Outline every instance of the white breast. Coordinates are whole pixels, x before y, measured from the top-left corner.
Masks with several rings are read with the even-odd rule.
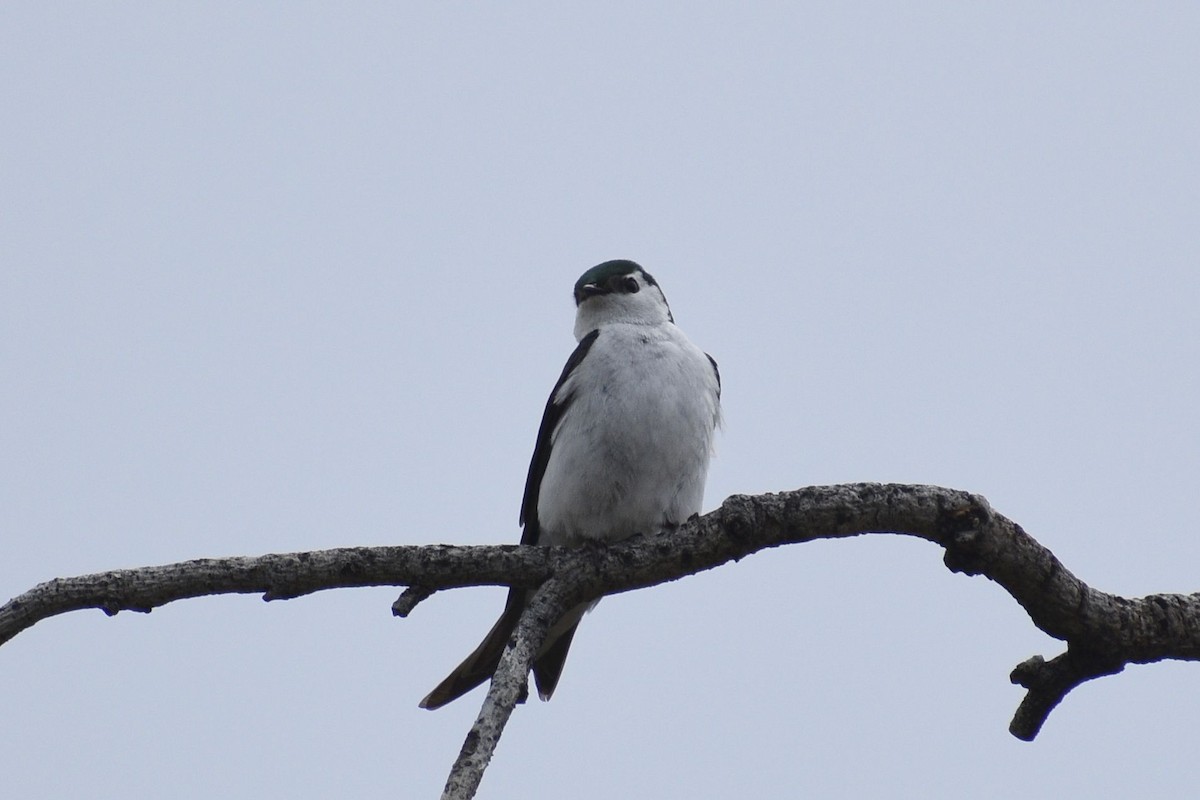
[[[651,534],[681,522],[700,511],[715,426],[719,417],[718,383],[709,359],[673,323],[658,325],[616,324],[604,325],[583,361],[562,386],[557,399],[573,397],[554,434],[551,453],[541,485],[538,510],[542,544],[578,544],[585,540],[616,541],[636,533]]]

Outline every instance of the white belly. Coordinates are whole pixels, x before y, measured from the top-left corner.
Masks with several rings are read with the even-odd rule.
[[[612,325],[604,327],[584,360],[560,390],[560,398],[572,392],[572,399],[558,427],[540,489],[537,513],[541,526],[540,543],[577,545],[585,540],[616,541],[637,533],[652,534],[682,522],[700,511],[718,408],[718,384],[709,359],[673,326]]]

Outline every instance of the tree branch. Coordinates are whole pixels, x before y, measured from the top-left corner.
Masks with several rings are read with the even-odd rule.
[[[924,538],[945,548],[944,562],[952,571],[987,577],[1009,592],[1042,631],[1067,643],[1067,651],[1048,662],[1037,655],[1013,669],[1011,680],[1029,690],[1009,728],[1018,739],[1033,740],[1051,711],[1071,689],[1087,680],[1120,672],[1126,664],[1172,659],[1200,660],[1200,595],[1158,595],[1129,599],[1091,589],[1015,523],[994,512],[981,496],[939,487],[914,485],[846,484],[755,496],[732,495],[720,508],[668,534],[635,538],[613,546],[581,549],[510,546],[429,546],[357,548],[194,561],[47,581],[0,607],[0,645],[44,618],[83,608],[98,608],[111,615],[123,610],[146,611],[174,600],[223,593],[262,593],[264,600],[286,599],[325,589],[385,585],[409,587],[392,607],[402,617],[437,590],[478,585],[542,587],[521,621],[446,786],[446,798],[471,798],[515,703],[523,696],[530,661],[549,625],[569,605],[677,579],[780,545],[874,533],[896,533]]]
[[[100,609],[110,616],[122,611],[148,612],[169,602],[208,595],[238,593],[261,593],[266,601],[290,599],[321,590],[370,586],[426,585],[439,589],[486,585],[536,586],[550,576],[553,565],[546,550],[513,545],[480,547],[430,546],[362,547],[244,557],[198,559],[166,565],[109,571],[45,582],[0,606],[0,645],[39,621],[67,612],[91,608]]]
[[[516,704],[524,701],[527,693],[527,681],[533,659],[553,623],[571,607],[566,589],[562,581],[552,577],[536,591],[527,606],[500,661],[478,716],[468,735],[452,768],[443,792],[442,800],[469,800],[474,797],[484,771],[489,764],[504,728]]]

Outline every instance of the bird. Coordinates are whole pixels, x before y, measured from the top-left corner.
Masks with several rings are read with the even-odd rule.
[[[581,546],[612,543],[637,535],[652,535],[673,529],[700,512],[716,428],[721,423],[721,383],[717,362],[689,340],[677,325],[659,283],[635,261],[610,260],[586,270],[574,285],[576,345],[547,400],[529,467],[519,516],[523,545]],[[478,647],[419,703],[423,709],[438,709],[491,678],[532,592],[512,586],[503,613]],[[583,614],[598,601],[571,608],[551,629],[531,664],[539,696],[548,701],[557,687],[571,642]]]

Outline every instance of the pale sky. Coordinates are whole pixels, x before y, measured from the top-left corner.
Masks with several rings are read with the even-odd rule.
[[[661,282],[682,329],[721,363],[726,420],[705,499],[856,480],[934,483],[981,493],[1097,588],[1131,595],[1200,589],[1200,540],[1192,525],[1200,463],[1200,12],[1191,4],[790,4],[502,4],[8,4],[0,6],[0,590],[8,598],[52,577],[195,558],[372,544],[516,542],[522,484],[545,398],[573,346],[571,287],[582,270],[609,258],[635,258]],[[1194,792],[1200,739],[1200,665],[1135,666],[1072,692],[1031,745],[1006,733],[1022,692],[1006,676],[1024,658],[1061,652],[995,584],[948,573],[935,546],[908,538],[876,536],[773,550],[695,578],[606,600],[582,624],[555,699],[518,708],[483,783],[480,797],[1180,797]],[[416,704],[490,627],[504,600],[499,588],[440,593],[403,621],[389,615],[397,589],[343,590],[269,605],[250,595],[185,601],[142,615],[81,612],[43,622],[0,649],[0,773],[11,798],[435,798],[483,696],[479,691],[433,714]]]

